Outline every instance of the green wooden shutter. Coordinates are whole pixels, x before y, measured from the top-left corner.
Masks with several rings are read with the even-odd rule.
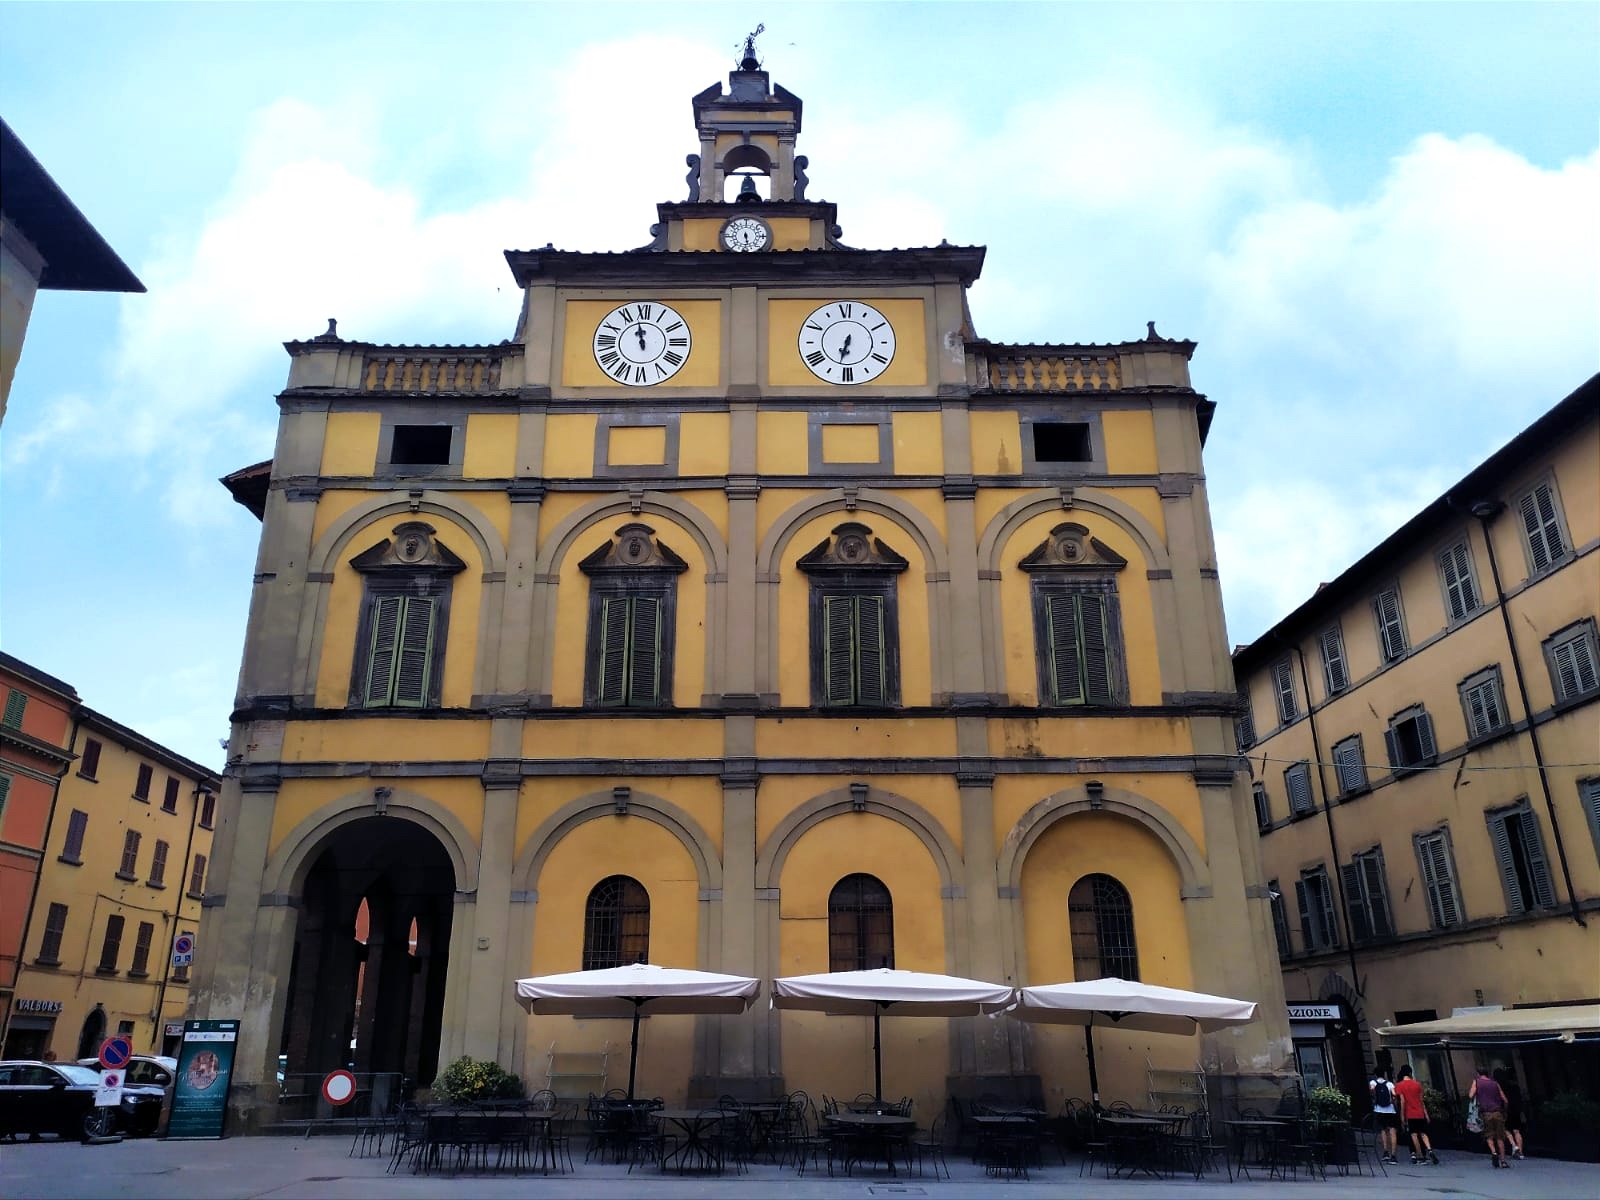
[[[1332,882],[1325,873],[1321,873],[1319,879],[1322,916],[1327,944],[1332,947],[1338,947],[1341,942]]]
[[[1425,762],[1436,757],[1437,751],[1431,717],[1425,710],[1417,714],[1415,720],[1421,756],[1421,760]]]
[[[1357,943],[1369,940],[1373,933],[1368,913],[1369,909],[1357,863],[1341,865],[1340,872],[1352,937]]]
[[[1520,836],[1534,894],[1533,901],[1537,906],[1548,908],[1555,906],[1554,888],[1537,820],[1531,808],[1523,808],[1515,825]]]
[[[619,705],[626,703],[627,660],[628,656],[629,601],[624,597],[606,597],[601,600],[595,665],[596,697],[598,704]]]
[[[1387,662],[1401,657],[1405,650],[1405,639],[1398,591],[1391,589],[1380,594],[1375,603],[1377,611],[1384,656]]]
[[[627,703],[633,705],[652,705],[657,703],[660,695],[660,599],[653,597],[634,597],[629,600],[631,618],[628,642],[629,653]]]
[[[1295,881],[1295,890],[1303,940],[1307,951],[1317,948],[1318,942],[1312,922],[1311,908],[1308,902],[1307,888],[1304,879]]]
[[[1488,815],[1488,828],[1496,862],[1502,878],[1508,914],[1517,915],[1527,911],[1527,905],[1516,873],[1511,844],[1511,831],[1508,827],[1512,814],[1501,812]]]
[[[1367,904],[1370,923],[1374,937],[1387,937],[1393,935],[1393,925],[1389,910],[1384,859],[1381,848],[1376,848],[1360,856],[1363,890]]]
[[[364,704],[368,706],[384,706],[393,703],[394,677],[398,659],[398,642],[404,599],[399,596],[381,596],[374,599],[366,679],[362,692]]]
[[[13,728],[20,728],[29,698],[27,694],[17,689],[13,688],[7,696],[3,715],[0,719],[0,724]]]
[[[1046,598],[1046,612],[1050,662],[1049,672],[1053,702],[1059,704],[1083,703],[1085,699],[1078,638],[1077,595],[1053,595]]]
[[[406,597],[403,606],[396,665],[393,703],[397,706],[422,707],[428,705],[435,629],[436,602],[429,598]]]
[[[855,701],[855,653],[857,643],[854,598],[847,596],[824,596],[823,601],[823,664],[824,704],[847,705]]]
[[[0,817],[3,817],[11,783],[11,777],[8,775],[0,774]],[[64,857],[70,857],[70,855],[64,855]]]
[[[857,650],[857,702],[866,705],[881,705],[887,703],[884,626],[884,598],[879,596],[855,596],[858,645]]]
[[[1089,704],[1110,704],[1113,698],[1111,680],[1110,644],[1106,598],[1098,594],[1085,594],[1078,597],[1085,699]]]
[[[1518,506],[1527,536],[1530,555],[1534,572],[1541,571],[1564,554],[1564,544],[1557,515],[1553,493],[1547,484],[1541,484],[1522,497]]]

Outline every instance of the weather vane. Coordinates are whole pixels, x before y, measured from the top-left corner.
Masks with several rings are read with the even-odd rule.
[[[742,60],[740,65],[742,70],[759,70],[760,63],[756,56],[756,40],[765,30],[764,23],[758,23],[757,27],[747,35],[744,44]]]

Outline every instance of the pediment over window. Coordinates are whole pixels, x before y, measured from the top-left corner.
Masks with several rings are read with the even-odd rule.
[[[391,537],[376,544],[355,557],[350,564],[354,569],[365,574],[452,575],[465,569],[466,563],[437,540],[434,527],[422,521],[406,521],[394,527]]]
[[[869,527],[857,522],[848,522],[834,528],[829,536],[797,561],[798,568],[810,574],[845,573],[892,573],[906,570],[909,562],[873,535]]]
[[[1086,527],[1069,522],[1055,526],[1047,538],[1020,561],[1019,568],[1032,572],[1103,574],[1121,571],[1128,562],[1104,543],[1090,535]]]
[[[578,568],[587,574],[658,572],[682,573],[687,570],[687,563],[657,539],[653,528],[637,522],[631,522],[616,530],[613,539],[603,544],[581,561]]]

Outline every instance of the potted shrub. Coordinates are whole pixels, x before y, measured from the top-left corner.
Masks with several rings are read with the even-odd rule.
[[[434,1081],[432,1088],[434,1097],[452,1104],[482,1103],[490,1100],[520,1098],[524,1093],[523,1083],[519,1077],[507,1071],[495,1062],[462,1056],[447,1066]]]
[[[1357,1161],[1354,1133],[1350,1123],[1352,1105],[1349,1095],[1336,1087],[1324,1085],[1312,1089],[1307,1097],[1307,1117],[1318,1130],[1317,1136],[1327,1147],[1329,1163],[1344,1164]]]
[[[1600,1161],[1600,1103],[1574,1090],[1557,1094],[1537,1107],[1537,1138],[1551,1153],[1563,1159],[1588,1162]]]

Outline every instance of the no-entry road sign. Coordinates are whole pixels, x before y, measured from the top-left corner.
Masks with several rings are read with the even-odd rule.
[[[337,1106],[347,1103],[354,1098],[356,1090],[356,1081],[354,1075],[346,1070],[335,1070],[326,1076],[321,1087],[322,1096],[329,1104]]]

